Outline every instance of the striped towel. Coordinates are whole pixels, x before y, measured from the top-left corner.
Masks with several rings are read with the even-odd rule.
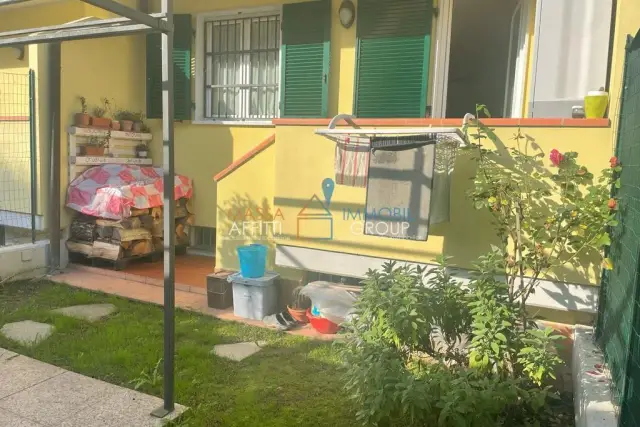
[[[343,142],[338,140],[336,144],[335,165],[335,184],[356,187],[366,187],[370,153],[369,138],[359,137],[346,137]]]

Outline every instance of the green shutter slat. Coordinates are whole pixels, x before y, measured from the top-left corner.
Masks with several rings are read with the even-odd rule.
[[[426,97],[433,9],[432,0],[359,0],[357,15],[357,64],[354,103],[354,111],[357,117],[424,117],[426,113]]]
[[[320,0],[311,2],[288,4],[283,5],[282,32],[282,47],[283,69],[281,75],[281,107],[280,116],[285,117],[327,117],[330,30],[331,14],[331,0]]]
[[[191,120],[191,115],[192,104],[191,97],[191,70],[192,28],[192,20],[190,14],[179,14],[174,16],[174,49],[173,53],[174,73],[174,116],[176,120]]]
[[[192,21],[190,14],[179,14],[174,16],[173,70],[174,74],[174,120],[191,120],[191,77]],[[146,101],[148,118],[162,118],[161,41],[161,35],[157,33],[147,35],[147,44],[146,48],[147,62]]]

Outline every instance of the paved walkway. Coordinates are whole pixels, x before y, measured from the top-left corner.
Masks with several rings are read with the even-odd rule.
[[[118,427],[129,426],[134,427],[158,426],[185,411],[185,407],[177,404],[175,412],[163,420],[149,416],[150,412],[162,405],[162,399],[71,372],[0,348],[0,426],[23,427],[42,427],[46,426],[67,427]]]
[[[105,269],[106,275],[94,273],[85,267],[75,269],[71,267],[65,273],[49,277],[51,280],[77,287],[116,295],[130,299],[162,305],[164,298],[164,288],[153,284],[147,284],[132,280],[115,277],[111,271]],[[266,327],[263,322],[255,320],[241,318],[234,315],[232,308],[224,310],[213,309],[208,307],[206,294],[183,290],[176,288],[175,293],[175,305],[186,310],[194,311],[219,318],[223,320],[235,321],[261,327]],[[337,336],[321,334],[313,329],[309,324],[304,327],[286,332],[290,334],[325,340],[333,340]]]

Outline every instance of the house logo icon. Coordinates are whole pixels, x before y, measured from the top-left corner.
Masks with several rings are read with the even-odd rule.
[[[333,217],[328,207],[331,197],[325,190],[326,204],[315,193],[307,202],[297,215],[297,238],[301,238],[317,240],[333,240]],[[325,186],[327,181],[323,182],[323,190]]]

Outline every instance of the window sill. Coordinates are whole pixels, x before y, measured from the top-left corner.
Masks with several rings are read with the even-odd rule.
[[[504,127],[576,127],[603,128],[611,126],[609,118],[589,119],[557,118],[484,118],[480,121],[487,126]],[[388,118],[382,119],[360,118],[355,118],[355,124],[359,126],[412,126],[416,127],[425,126],[455,126],[462,127],[463,118]],[[309,119],[305,118],[280,118],[272,121],[275,126],[327,126],[331,120],[326,118]]]
[[[197,125],[231,126],[244,127],[273,127],[275,126],[272,120],[257,120],[253,121],[229,120],[194,120],[190,123]]]

